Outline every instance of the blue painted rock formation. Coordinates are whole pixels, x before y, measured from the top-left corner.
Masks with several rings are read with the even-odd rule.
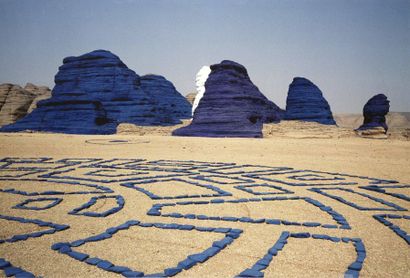
[[[385,117],[389,111],[389,106],[390,108],[389,102],[390,102],[384,94],[377,94],[368,100],[363,109],[364,122],[357,130],[366,130],[381,127],[387,132],[388,128]]]
[[[280,109],[272,102],[265,97],[251,81],[244,66],[234,62],[225,60],[220,63],[211,66],[211,72],[205,84],[205,93],[194,113],[192,123],[188,126],[175,130],[172,135],[181,136],[227,137],[262,137],[262,127],[264,122],[272,122],[280,120]]]
[[[111,134],[116,132],[116,128],[119,123],[130,123],[140,125],[170,125],[180,123],[179,119],[168,117],[166,109],[157,105],[156,99],[143,91],[140,85],[140,77],[126,66],[117,56],[108,51],[102,50],[98,50],[76,57],[66,57],[55,78],[55,85],[51,98],[39,102],[36,109],[30,114],[14,124],[3,127],[0,131],[20,131],[27,130],[82,134]]]
[[[285,120],[295,120],[315,122],[323,124],[332,125],[336,125],[330,107],[319,88],[308,79],[300,77],[295,77],[289,87],[286,105],[286,111],[284,117]]]
[[[141,83],[141,87],[145,93],[156,99],[159,107],[169,112],[165,115],[171,118],[171,122],[174,119],[189,119],[192,117],[191,113],[192,107],[188,100],[178,92],[172,83],[162,76],[158,75],[149,74],[140,77]]]

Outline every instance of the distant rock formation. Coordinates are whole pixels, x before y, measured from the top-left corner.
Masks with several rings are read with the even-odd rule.
[[[27,84],[23,89],[21,86],[13,84],[0,84],[0,126],[11,124],[22,118],[32,111],[35,107],[36,102],[41,99],[50,97],[51,92],[49,88],[45,86],[37,86],[28,82]]]
[[[196,85],[197,93],[194,101],[192,107],[192,115],[194,115],[194,113],[197,107],[205,92],[205,84],[211,72],[211,68],[208,66],[203,66],[199,71],[196,76]]]
[[[145,93],[146,93],[157,100],[158,105],[165,113],[161,116],[170,118],[171,123],[175,119],[190,119],[192,106],[176,89],[173,84],[162,76],[150,74],[148,75],[141,76],[141,87]]]
[[[55,86],[52,93],[52,97],[37,103],[38,108],[26,117],[12,125],[4,126],[0,131],[21,131],[26,130],[55,132],[79,134],[111,134],[116,132],[116,128],[119,123],[128,123],[140,125],[172,125],[180,122],[179,118],[165,117],[167,110],[157,104],[157,100],[141,89],[139,76],[131,70],[115,55],[108,51],[102,50],[97,50],[77,57],[66,57],[55,78]]]
[[[206,90],[196,110],[191,125],[175,130],[172,135],[181,136],[227,137],[262,137],[262,126],[264,122],[269,122],[280,121],[279,112],[274,104],[265,97],[251,81],[245,67],[235,62],[226,60],[211,66],[211,71],[205,85]]]
[[[197,92],[194,92],[187,94],[185,97],[190,104],[193,105],[195,98],[196,98]]]
[[[285,120],[296,120],[314,122],[329,125],[335,125],[335,124],[330,107],[319,88],[308,79],[300,77],[295,77],[289,87],[286,105],[286,111],[284,117]]]
[[[38,86],[34,84],[28,82],[24,88],[24,89],[36,95],[36,97],[31,104],[28,110],[27,109],[27,114],[31,113],[37,106],[37,102],[38,102],[41,100],[47,99],[51,97],[51,91],[49,87],[45,86]]]
[[[386,122],[386,115],[388,114],[390,106],[389,103],[390,102],[384,94],[377,94],[368,100],[363,109],[363,115],[364,119],[363,124],[356,131],[360,131],[376,129],[380,132],[380,127],[384,129],[384,133],[386,133],[388,129]]]

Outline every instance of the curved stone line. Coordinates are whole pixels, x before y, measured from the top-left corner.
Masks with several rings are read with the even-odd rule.
[[[327,178],[316,174],[306,174],[302,175],[298,175],[288,176],[287,178],[296,180],[305,181],[323,181],[340,180],[345,180],[345,178],[335,177],[331,178]],[[309,178],[310,177],[312,178]]]
[[[147,215],[177,218],[204,220],[238,222],[259,224],[263,223],[275,225],[289,225],[294,226],[317,227],[332,229],[351,229],[351,228],[346,219],[342,215],[335,211],[330,207],[324,205],[318,201],[308,197],[302,197],[293,196],[289,197],[273,197],[251,198],[250,199],[244,198],[234,200],[214,199],[207,201],[187,201],[172,203],[165,203],[155,204],[148,210]],[[335,222],[337,222],[339,226],[331,224],[324,224],[316,222],[304,222],[302,223],[280,219],[267,219],[263,218],[259,219],[255,219],[247,217],[217,216],[212,216],[192,214],[183,214],[177,213],[161,214],[162,207],[182,205],[208,205],[206,204],[216,205],[226,203],[242,203],[251,202],[274,201],[285,201],[287,200],[303,200],[317,207],[331,216]]]
[[[143,223],[137,220],[130,220],[118,226],[110,228],[103,233],[86,238],[77,240],[69,243],[65,242],[56,243],[51,246],[51,249],[67,255],[77,260],[110,272],[121,274],[126,277],[140,277],[145,276],[145,273],[137,270],[132,270],[130,267],[114,265],[112,262],[95,257],[91,257],[87,254],[75,251],[71,249],[90,242],[101,241],[110,238],[119,231],[128,229],[133,226],[148,228],[169,229],[185,231],[195,230],[201,232],[208,232],[221,233],[225,235],[223,239],[213,242],[212,246],[204,251],[199,253],[188,255],[187,258],[179,262],[176,266],[166,269],[161,273],[150,274],[155,277],[173,276],[184,270],[188,270],[197,264],[202,263],[206,261],[217,254],[236,239],[238,238],[243,231],[239,229],[227,228],[199,227],[198,226],[169,223]]]
[[[18,204],[13,207],[15,209],[38,210],[45,210],[53,207],[59,204],[64,199],[60,198],[38,198],[36,199],[28,199]],[[33,202],[43,202],[46,201],[54,201],[43,207],[29,206],[26,205]]]
[[[244,177],[258,179],[271,182],[276,182],[292,186],[316,186],[347,185],[357,185],[357,182],[348,182],[328,183],[324,184],[306,183],[295,183],[283,181],[283,180],[264,177],[264,176],[269,175],[275,175],[295,173],[305,173],[324,174],[344,177],[355,178],[367,180],[371,184],[388,184],[399,183],[394,180],[385,180],[381,179],[355,175],[337,173],[331,172],[311,170],[296,170],[292,171],[283,173],[279,172],[265,172],[253,174],[254,173],[248,174],[243,174]]]
[[[378,215],[374,215],[373,217],[381,223],[385,225],[386,226],[403,239],[404,239],[407,244],[410,245],[410,236],[407,232],[403,230],[398,226],[387,220],[388,219],[403,219],[410,220],[410,215],[402,215],[384,214],[380,214]]]
[[[257,261],[252,267],[245,270],[235,277],[264,277],[264,273],[262,271],[266,269],[272,262],[274,257],[278,255],[278,254],[284,247],[288,243],[287,239],[291,237],[293,238],[302,239],[311,238],[315,239],[328,240],[334,242],[341,242],[346,243],[353,242],[357,255],[356,260],[349,265],[345,273],[345,277],[358,277],[360,272],[362,268],[363,263],[366,257],[366,252],[365,247],[361,239],[357,238],[349,238],[345,237],[341,238],[318,234],[302,233],[292,233],[285,231],[280,236],[276,243],[270,248],[263,258]]]
[[[273,185],[269,184],[250,184],[252,185],[248,185],[234,186],[234,188],[241,190],[254,195],[268,195],[287,194],[293,194],[295,193],[291,191],[278,186]],[[256,187],[264,187],[271,188],[281,191],[279,192],[255,192],[253,189]]]
[[[35,219],[28,219],[20,217],[9,216],[0,214],[0,219],[17,222],[24,223],[34,224],[41,227],[49,227],[52,229],[47,230],[30,233],[26,234],[14,235],[10,238],[4,239],[0,239],[0,244],[3,243],[8,242],[6,243],[11,243],[19,241],[26,240],[30,238],[40,237],[46,234],[52,234],[69,228],[71,226],[62,224],[57,224],[50,222],[46,222],[41,220]]]
[[[141,180],[147,179],[147,177],[139,177],[141,178],[135,177],[130,178],[110,179],[99,179],[87,178],[72,176],[66,175],[62,176],[58,176],[58,175],[68,173],[77,169],[73,168],[72,169],[68,169],[63,171],[58,171],[52,172],[44,175],[38,176],[41,178],[53,179],[66,180],[76,180],[90,182],[97,182],[106,183],[121,182]],[[151,178],[165,178],[182,176],[187,173],[183,172],[185,173],[176,173],[165,175],[159,175],[152,177],[148,177]],[[90,177],[94,177],[92,173],[88,173]]]
[[[28,192],[12,188],[8,189],[0,189],[0,192],[28,196],[51,195],[65,195],[88,194],[98,194],[113,193],[114,191],[107,187],[91,184],[86,184],[75,181],[70,181],[50,180],[42,178],[38,179],[6,179],[0,178],[0,181],[4,180],[7,181],[28,181],[45,182],[63,184],[76,185],[94,188],[100,191],[76,191],[72,192],[56,191],[31,192]]]
[[[410,188],[410,185],[388,185],[384,186],[378,185],[371,185],[369,186],[362,186],[358,187],[360,188],[376,192],[383,194],[389,195],[406,201],[410,201],[410,196],[404,195],[406,194],[396,193],[391,193],[386,191],[385,188]]]
[[[203,184],[178,178],[172,178],[168,179],[164,179],[162,180],[154,179],[138,182],[134,182],[122,183],[119,185],[129,188],[137,190],[145,194],[149,197],[154,200],[165,199],[173,199],[192,198],[209,197],[213,197],[232,196],[232,194],[215,186],[208,184]],[[174,196],[159,196],[140,186],[135,185],[150,184],[157,182],[181,182],[208,189],[217,193],[213,194],[190,194],[192,195],[187,194]]]
[[[189,178],[208,182],[212,182],[217,183],[223,185],[229,184],[248,183],[252,183],[255,181],[251,179],[242,178],[238,177],[230,177],[218,175],[197,175],[195,176],[190,176]],[[218,178],[230,180],[235,180],[237,181],[229,182],[225,182],[211,179],[214,178]]]
[[[230,165],[226,167],[214,169],[206,170],[202,172],[207,172],[217,174],[233,175],[234,174],[249,174],[258,173],[273,172],[279,174],[283,174],[285,170],[286,171],[290,171],[294,169],[293,168],[285,167],[275,167],[260,165],[253,165],[247,164],[241,165],[233,164],[235,165]],[[262,170],[248,171],[240,170],[238,169],[243,168],[245,167],[266,168],[266,170]],[[235,172],[222,172],[225,170],[230,170],[232,169],[237,169],[239,170]]]
[[[18,277],[31,278],[35,278],[35,275],[21,268],[13,266],[11,263],[3,258],[0,258],[0,270],[3,270],[6,277],[12,277],[10,276]]]
[[[311,188],[307,190],[309,190],[338,201],[342,203],[362,211],[407,211],[407,209],[401,207],[391,202],[386,201],[380,198],[377,198],[367,194],[359,192],[357,192],[351,189],[338,187],[333,187],[331,188]],[[361,196],[382,204],[390,207],[393,209],[385,208],[367,208],[356,204],[352,202],[348,201],[341,197],[324,192],[326,190],[338,190],[345,191],[350,193],[357,194]]]
[[[124,207],[125,201],[123,197],[121,195],[111,196],[101,195],[103,196],[99,196],[93,197],[88,202],[77,208],[76,208],[69,212],[69,214],[74,215],[80,215],[92,217],[105,217],[115,213],[119,211]],[[118,206],[105,211],[100,213],[94,212],[82,212],[81,214],[81,211],[87,209],[96,204],[97,200],[100,199],[107,199],[110,198],[115,198]]]

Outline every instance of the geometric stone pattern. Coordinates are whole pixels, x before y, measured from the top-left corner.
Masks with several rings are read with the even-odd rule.
[[[355,252],[349,256],[356,259],[338,269],[346,269],[343,273],[332,274],[356,277],[372,268],[369,252],[388,238],[394,242],[394,248],[408,248],[410,241],[406,229],[409,205],[406,192],[408,185],[401,185],[396,181],[363,176],[293,168],[284,166],[240,165],[236,163],[171,160],[73,158],[58,159],[45,158],[2,158],[0,162],[0,222],[7,223],[6,231],[0,230],[0,269],[13,276],[13,271],[36,276],[57,276],[61,275],[82,276],[94,271],[99,275],[106,276],[118,274],[128,277],[148,275],[164,276],[185,275],[190,277],[218,271],[218,276],[231,277],[235,276],[262,277],[265,270],[280,267],[274,261],[282,255],[289,239],[298,247],[324,241],[333,243],[331,252],[339,252],[339,246],[353,245]],[[89,253],[80,252],[77,248],[94,245],[101,246],[107,242],[115,242],[108,247],[110,252],[125,253],[114,243],[122,238],[122,230],[136,229],[169,232],[176,235],[202,233],[203,237],[187,240],[178,244],[191,244],[195,251],[179,254],[179,258],[186,258],[176,264],[172,263],[160,270],[151,271],[136,263],[123,263],[111,261],[103,256],[93,256]],[[365,218],[371,221],[378,236],[369,236],[359,230],[366,229],[361,222]],[[211,241],[211,245],[205,249],[195,242],[220,234],[220,239]],[[166,237],[151,242],[154,249],[159,245],[172,247]],[[240,258],[228,268],[216,267],[233,258]],[[394,214],[375,214],[375,211],[394,211]],[[50,190],[49,185],[58,185],[58,190]],[[42,259],[47,260],[47,264],[38,265]],[[27,228],[24,233],[19,230],[22,226]],[[257,211],[256,205],[265,209]],[[273,219],[271,212],[279,216]],[[363,207],[363,201],[370,204]]]

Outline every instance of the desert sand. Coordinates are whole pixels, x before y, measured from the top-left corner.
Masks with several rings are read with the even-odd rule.
[[[109,136],[26,133],[0,133],[0,181],[1,215],[43,220],[71,226],[66,230],[14,242],[0,243],[0,256],[15,266],[42,277],[110,277],[119,275],[55,251],[50,247],[57,242],[71,242],[100,234],[129,220],[136,220],[146,223],[171,223],[193,225],[197,227],[232,228],[243,230],[238,238],[206,261],[178,273],[175,277],[233,277],[250,268],[267,253],[283,232],[316,234],[340,238],[361,239],[367,252],[360,273],[361,277],[410,277],[410,256],[408,243],[390,228],[377,221],[373,216],[381,214],[399,215],[398,219],[387,219],[409,234],[409,220],[400,216],[408,215],[409,201],[396,195],[410,197],[410,186],[391,187],[410,184],[410,142],[406,140],[374,140],[355,137],[345,130],[337,135],[332,131],[312,132],[280,132],[280,126],[264,127],[272,132],[264,139],[227,139],[171,137],[166,130],[136,131],[129,127],[124,128],[129,131]],[[160,273],[175,266],[190,255],[200,253],[225,236],[221,233],[133,226],[115,233],[111,238],[82,244],[73,250],[148,274]],[[353,242],[346,242],[310,238],[288,238],[287,243],[262,272],[267,277],[341,277],[358,257]],[[125,207],[107,217],[93,217],[67,213],[86,203],[94,196],[121,196],[125,199]],[[0,239],[7,239],[15,235],[45,230],[37,225],[1,219]],[[170,213],[242,218],[286,220],[300,225],[268,224],[266,220],[253,223],[236,221],[164,217]],[[63,198],[62,202],[48,209],[36,210],[12,208],[25,200],[41,197]],[[328,213],[305,201],[305,196],[318,201],[345,218],[351,229],[343,229]],[[314,188],[336,188],[349,189],[356,193],[334,189],[326,192],[341,197],[355,205],[370,209],[363,210],[310,190]],[[100,213],[116,206],[115,199],[100,199],[86,211]],[[27,196],[3,191],[7,189],[35,192],[54,191],[72,193],[38,196]],[[230,194],[211,197],[197,197],[202,194],[221,194],[194,184],[211,185]],[[113,193],[74,194],[79,191],[96,191],[90,183],[111,189]],[[164,199],[153,199],[145,193],[123,185],[128,183],[140,187]],[[385,187],[387,194],[361,188],[373,183]],[[147,215],[154,204],[175,204],[162,207],[160,215]],[[186,201],[204,201],[199,204],[180,205],[175,203]],[[262,197],[287,197],[283,200],[261,200]],[[385,201],[381,203],[357,194],[361,193]],[[320,226],[313,228],[300,223],[319,222]],[[223,199],[229,203],[211,204],[212,199]],[[263,193],[268,195],[255,195],[239,186]],[[228,201],[240,199],[248,200],[238,203]],[[286,200],[289,196],[301,199]],[[325,224],[337,226],[328,229]],[[398,182],[390,185],[390,179]],[[44,157],[51,160],[38,160]],[[294,170],[312,170],[303,172]]]

